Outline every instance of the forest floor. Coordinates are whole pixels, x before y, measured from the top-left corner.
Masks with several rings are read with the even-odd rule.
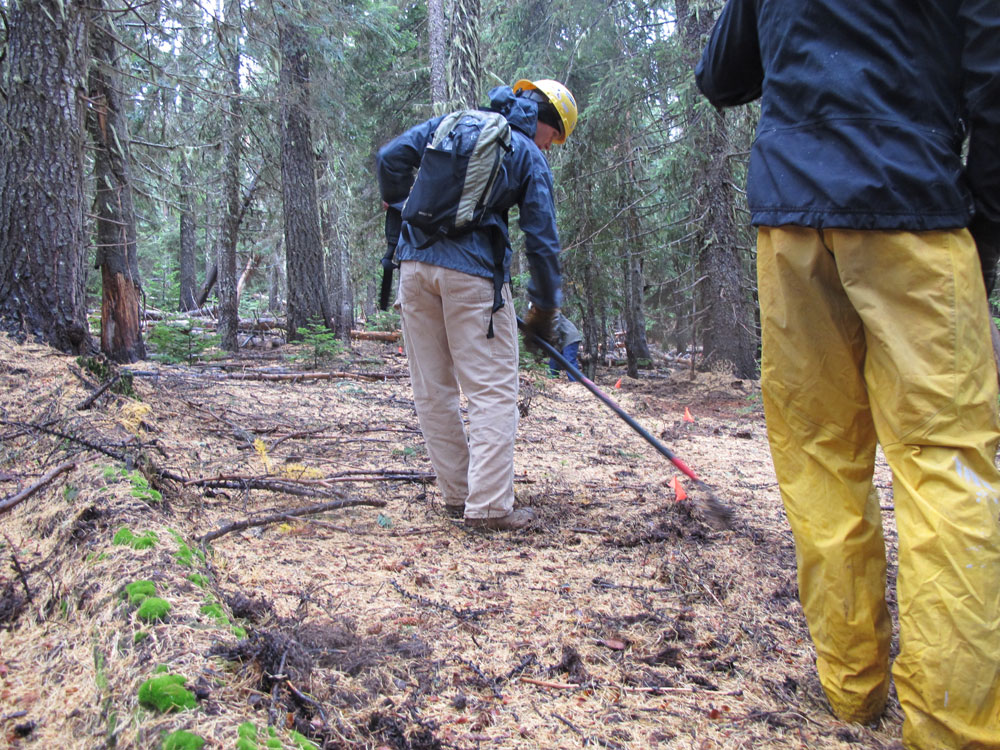
[[[876,726],[847,725],[832,717],[815,674],[814,655],[797,598],[793,546],[769,457],[757,382],[655,367],[633,380],[614,369],[601,369],[595,382],[716,489],[735,514],[732,530],[713,531],[689,503],[675,498],[677,470],[583,387],[529,368],[522,376],[515,487],[519,504],[538,511],[537,524],[517,534],[471,531],[444,515],[413,409],[404,357],[396,344],[358,340],[340,359],[293,381],[253,379],[301,369],[301,362],[246,357],[205,366],[137,365],[131,397],[106,390],[95,398],[101,380],[70,356],[0,338],[0,504],[24,497],[0,521],[0,746],[28,749],[158,748],[178,729],[199,735],[207,748],[300,747],[406,749],[555,748],[885,748],[900,737],[901,714],[894,698]],[[147,679],[179,674],[196,699],[166,713],[149,706]],[[151,620],[125,586],[148,580],[170,612]],[[878,479],[893,572],[896,541],[887,469],[880,462]],[[195,747],[174,734],[166,747]],[[201,536],[231,528],[203,545]],[[296,513],[326,503],[325,512]]]

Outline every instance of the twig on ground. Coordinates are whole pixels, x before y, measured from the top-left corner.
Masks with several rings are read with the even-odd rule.
[[[439,603],[418,595],[410,593],[404,589],[394,580],[390,580],[390,583],[403,597],[416,601],[421,604],[443,611],[450,613],[461,620],[474,620],[484,615],[502,612],[503,608],[498,607],[483,609],[468,609],[458,610],[448,605]]]
[[[268,516],[256,519],[248,519],[230,523],[215,530],[195,538],[200,544],[205,544],[231,532],[244,530],[248,528],[259,527],[286,520],[290,517],[296,517],[350,507],[363,506],[384,507],[387,502],[380,500],[350,499],[343,498],[332,502],[309,506],[302,508],[284,510]]]
[[[76,406],[76,410],[81,411],[88,409],[99,397],[120,380],[122,374],[118,373],[111,378],[93,393]]]
[[[10,497],[0,501],[0,514],[6,513],[31,496],[51,482],[59,475],[76,467],[76,461],[67,461],[50,470],[39,479],[36,483],[16,494]]]

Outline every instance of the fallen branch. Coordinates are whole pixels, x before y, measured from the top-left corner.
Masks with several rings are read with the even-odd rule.
[[[39,481],[18,493],[0,502],[0,514],[6,513],[31,496],[51,482],[58,476],[63,473],[73,469],[77,466],[75,461],[67,461],[53,468],[39,479]]]
[[[320,479],[304,479],[269,477],[252,477],[237,475],[217,475],[216,477],[191,479],[185,481],[184,486],[195,486],[213,489],[219,488],[238,489],[259,489],[302,496],[330,497],[336,495],[332,484],[346,482],[403,481],[426,483],[435,480],[435,474],[427,472],[396,472],[396,473],[372,471],[361,475],[339,476]]]
[[[105,392],[119,381],[121,377],[121,373],[118,373],[105,383],[78,405],[75,407],[79,412],[87,409]]]
[[[205,544],[231,532],[244,530],[250,528],[263,526],[288,520],[288,517],[297,517],[357,506],[385,507],[386,502],[381,500],[349,499],[341,499],[331,502],[294,509],[283,510],[258,519],[248,519],[230,523],[194,539],[202,544]]]
[[[225,372],[204,372],[198,373],[188,371],[181,373],[168,373],[193,379],[278,382],[297,382],[301,381],[349,379],[373,382],[384,382],[388,380],[397,380],[409,377],[409,373],[354,373],[341,371],[321,372],[284,372],[280,373],[253,371],[246,371],[233,373]],[[145,377],[162,377],[167,373],[155,371],[125,370],[134,376]]]

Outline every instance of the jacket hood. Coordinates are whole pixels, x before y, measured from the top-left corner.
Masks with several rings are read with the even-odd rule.
[[[537,124],[537,103],[522,97],[517,97],[510,86],[497,86],[489,92],[490,108],[504,115],[512,127],[516,128],[530,138],[534,137]]]

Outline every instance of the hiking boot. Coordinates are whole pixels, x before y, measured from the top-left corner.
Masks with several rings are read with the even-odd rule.
[[[464,516],[464,504],[460,505],[453,505],[445,504],[444,507],[445,514],[449,517],[455,519],[462,519]]]
[[[501,531],[518,530],[525,528],[535,519],[535,512],[529,508],[521,508],[501,517],[485,518],[465,518],[465,526],[469,528]]]

